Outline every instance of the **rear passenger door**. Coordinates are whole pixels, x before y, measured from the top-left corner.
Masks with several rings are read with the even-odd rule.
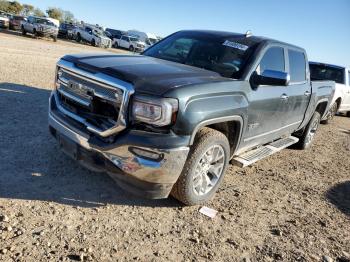
[[[290,82],[287,88],[288,98],[286,112],[287,113],[286,120],[286,124],[291,132],[295,131],[299,127],[303,120],[311,97],[311,87],[308,67],[306,63],[306,57],[305,53],[301,50],[288,47],[287,49],[288,63],[288,71],[290,75]]]

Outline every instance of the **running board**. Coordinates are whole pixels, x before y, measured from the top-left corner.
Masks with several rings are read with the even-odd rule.
[[[298,138],[291,136],[289,137],[283,138],[270,143],[253,150],[244,153],[235,157],[231,160],[231,163],[237,166],[241,167],[245,167],[250,165],[260,160],[280,151],[298,142],[299,140]]]

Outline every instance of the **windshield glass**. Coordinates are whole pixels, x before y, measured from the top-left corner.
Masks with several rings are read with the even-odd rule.
[[[93,31],[95,35],[100,36],[106,36],[106,35],[102,30],[94,29]]]
[[[225,37],[218,35],[213,35],[206,33],[179,32],[165,39],[146,50],[143,54],[144,55],[175,62],[197,67],[216,72],[225,77],[240,78],[243,69],[250,55],[255,49],[258,43],[257,41],[252,38],[238,35],[234,36]]]
[[[333,66],[321,64],[310,64],[310,70],[311,80],[326,80],[335,81],[336,83],[343,84],[345,83],[344,69],[340,67]]]
[[[56,26],[52,21],[44,19],[37,19],[36,23],[43,24],[51,26]]]

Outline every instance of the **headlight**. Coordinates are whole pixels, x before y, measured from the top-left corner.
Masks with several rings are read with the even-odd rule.
[[[165,126],[169,125],[173,122],[174,118],[173,118],[178,110],[178,100],[171,98],[154,98],[139,96],[134,98],[132,106],[132,115],[134,120],[157,126]]]

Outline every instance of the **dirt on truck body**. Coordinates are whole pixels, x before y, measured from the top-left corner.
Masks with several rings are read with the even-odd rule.
[[[350,119],[343,116],[336,116],[332,125],[321,125],[312,147],[305,151],[287,149],[244,169],[229,165],[224,181],[225,186],[218,191],[214,200],[206,205],[219,211],[217,216],[212,220],[199,213],[199,207],[181,207],[179,202],[171,198],[163,200],[146,200],[132,195],[115,186],[108,175],[88,171],[60,151],[47,129],[47,103],[54,79],[55,65],[59,58],[68,53],[97,52],[95,48],[60,41],[56,43],[0,33],[0,184],[0,261],[72,261],[82,259],[94,261],[194,261],[270,261],[318,261],[325,259],[344,261],[349,258],[350,198],[350,165],[349,161],[350,145]]]

